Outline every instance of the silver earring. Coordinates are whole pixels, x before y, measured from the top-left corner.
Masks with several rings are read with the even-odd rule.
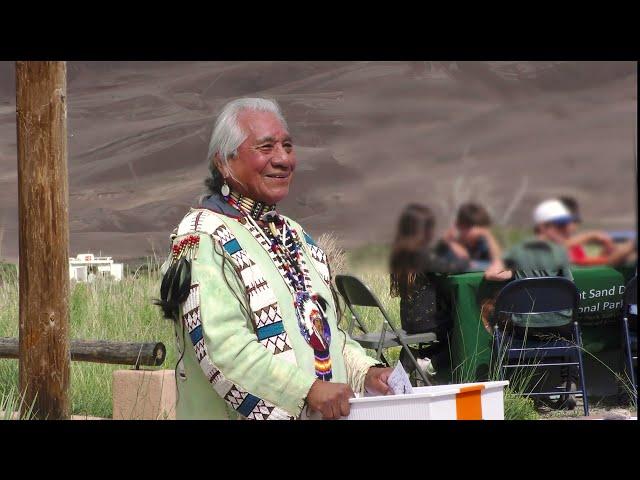
[[[221,193],[223,197],[228,197],[230,193],[230,189],[225,179],[223,184],[221,188]]]

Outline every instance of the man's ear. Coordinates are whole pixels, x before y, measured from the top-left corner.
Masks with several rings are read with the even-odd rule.
[[[230,174],[229,170],[221,160],[218,154],[214,154],[216,155],[213,158],[213,163],[214,165],[222,175],[225,179],[229,177],[231,175]]]

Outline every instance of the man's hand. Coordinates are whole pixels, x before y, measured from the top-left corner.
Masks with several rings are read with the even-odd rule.
[[[615,243],[611,237],[611,236],[604,232],[595,230],[591,230],[585,232],[579,233],[571,237],[565,241],[566,247],[572,247],[576,245],[583,245],[591,243],[595,243],[601,245],[604,254],[609,254],[615,250]]]
[[[454,241],[457,239],[458,234],[457,229],[453,226],[452,226],[447,229],[445,233],[444,232],[443,240],[447,242]]]
[[[316,380],[311,387],[307,396],[307,403],[312,411],[319,411],[322,415],[324,419],[338,419],[343,416],[347,416],[350,412],[349,398],[354,397],[354,393],[349,385],[342,383],[335,383]]]
[[[365,388],[370,391],[374,391],[379,393],[385,395],[390,393],[390,389],[387,383],[389,377],[393,370],[392,368],[387,368],[371,367],[367,372],[365,379]]]
[[[613,253],[609,254],[608,259],[608,264],[616,266],[632,260],[633,254],[637,249],[636,243],[633,241],[627,241],[618,246]]]
[[[483,237],[487,237],[489,233],[489,231],[486,227],[475,226],[470,228],[468,233],[467,234],[467,238],[472,241],[475,242],[479,239]]]
[[[484,278],[491,281],[505,281],[511,279],[513,275],[513,271],[506,268],[504,264],[501,260],[494,260],[485,271]]]
[[[593,241],[600,244],[605,254],[611,254],[615,249],[615,244],[612,238],[608,234],[601,232],[595,231],[597,232],[593,232]]]

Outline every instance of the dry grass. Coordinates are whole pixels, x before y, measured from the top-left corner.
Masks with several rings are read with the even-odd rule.
[[[329,233],[325,233],[319,236],[317,240],[318,246],[324,251],[327,256],[328,262],[331,267],[331,271],[334,276],[338,274],[344,273],[347,266],[347,255],[342,247],[339,239],[335,233],[331,232]]]
[[[173,329],[169,321],[163,318],[158,308],[152,304],[152,299],[157,298],[160,280],[158,272],[152,267],[135,275],[127,276],[120,282],[102,280],[91,284],[79,283],[72,285],[70,300],[70,330],[72,338],[132,341],[160,341],[165,344],[167,351],[165,363],[161,368],[173,368],[176,360]],[[106,417],[112,417],[112,374],[114,370],[132,368],[128,366],[78,362],[71,362],[71,401],[73,414]],[[14,273],[9,272],[0,284],[0,337],[18,337],[18,283]],[[18,382],[18,362],[14,360],[0,360],[0,398],[14,396]]]
[[[493,220],[494,225],[503,228],[507,226],[514,213],[521,204],[529,189],[529,179],[525,174],[518,179],[518,184],[509,184],[506,192],[504,184],[497,181],[496,177],[488,175],[478,175],[470,176],[460,173],[451,184],[444,182],[436,184],[436,195],[434,195],[434,206],[439,210],[442,223],[438,226],[444,230],[454,223],[458,209],[463,204],[469,202],[477,203],[485,207]],[[466,165],[476,160],[468,154],[468,148],[462,159],[462,170],[466,169]]]

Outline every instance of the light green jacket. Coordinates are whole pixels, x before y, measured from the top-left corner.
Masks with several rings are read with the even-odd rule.
[[[193,288],[189,300],[179,308],[182,324],[176,327],[178,347],[183,356],[178,368],[177,419],[216,419],[301,417],[308,391],[315,380],[314,353],[300,333],[290,290],[267,253],[246,228],[234,219],[208,210],[192,209],[176,230],[173,245],[190,236],[198,236],[199,242],[196,255],[192,255],[191,283]],[[235,237],[249,258],[259,266],[280,307],[283,325],[295,356],[295,362],[287,361],[280,355],[275,355],[259,342],[250,317],[251,313],[246,290],[230,256],[212,230],[222,223]],[[328,300],[327,317],[331,331],[330,353],[332,362],[332,382],[348,383],[355,392],[363,392],[365,373],[377,360],[367,355],[364,349],[339,328],[334,299],[322,275],[328,272],[324,254],[303,231],[300,225],[288,219],[303,241],[305,259],[311,280],[312,289]],[[197,328],[189,335],[195,321],[201,322],[201,332],[207,357],[200,361],[202,349],[198,356],[193,341],[200,333]],[[204,211],[197,222],[193,218]],[[257,398],[260,402],[254,407]]]

